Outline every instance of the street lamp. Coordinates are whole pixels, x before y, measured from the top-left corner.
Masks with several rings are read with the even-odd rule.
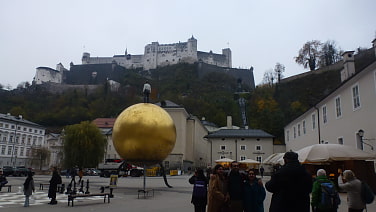
[[[365,144],[371,147],[371,150],[374,150],[373,146],[369,144],[364,142],[364,140],[374,140],[372,139],[365,139],[364,136],[364,130],[360,129],[358,132],[358,134],[360,138],[360,142],[362,146],[361,147],[363,151],[363,144]]]

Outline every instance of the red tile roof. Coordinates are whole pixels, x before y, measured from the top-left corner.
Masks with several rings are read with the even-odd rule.
[[[116,118],[98,118],[94,120],[93,119],[93,123],[99,128],[112,128],[115,122]]]

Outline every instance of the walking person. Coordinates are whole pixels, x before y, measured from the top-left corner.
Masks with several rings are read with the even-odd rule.
[[[339,175],[338,180],[338,185],[340,189],[346,192],[347,192],[347,196],[348,212],[361,212],[365,209],[366,205],[362,200],[361,197],[361,181],[355,177],[355,174],[350,170],[345,170],[343,173],[343,178],[342,175]]]
[[[266,196],[266,192],[262,182],[261,179],[256,178],[256,174],[253,170],[249,170],[248,173],[248,177],[244,183],[244,194],[243,198],[244,210],[246,212],[264,212],[264,201]]]
[[[229,211],[228,205],[229,201],[229,196],[227,190],[227,184],[224,173],[224,169],[222,165],[221,164],[217,164],[214,168],[213,173],[210,177],[208,193],[208,212],[225,212]]]
[[[143,87],[144,101],[144,103],[149,103],[149,98],[151,91],[151,86],[148,81],[146,81]]]
[[[312,193],[312,199],[311,203],[312,209],[315,212],[336,212],[338,208],[338,204],[340,203],[339,196],[336,196],[339,198],[335,201],[326,202],[328,201],[321,201],[326,198],[325,197],[323,193],[323,189],[326,189],[328,193],[331,187],[332,189],[334,194],[338,195],[338,192],[334,192],[335,191],[335,187],[334,183],[327,178],[326,171],[323,169],[319,169],[317,172],[316,176],[317,176],[313,184]],[[330,188],[323,188],[324,184],[329,184]],[[333,204],[325,204],[327,203],[335,203]]]
[[[260,170],[260,173],[262,179],[264,175],[264,169],[262,165],[259,170]]]
[[[233,212],[243,212],[243,184],[244,186],[243,180],[244,180],[239,171],[239,164],[236,160],[231,163],[231,168],[230,172],[228,176],[228,191],[230,199],[230,211]]]
[[[310,212],[310,194],[312,190],[312,177],[306,170],[298,161],[298,154],[294,152],[286,152],[283,157],[285,165],[283,166],[271,176],[271,179],[264,185],[269,192],[273,193],[269,210],[271,212]]]
[[[59,175],[56,167],[53,167],[52,170],[52,176],[49,182],[50,182],[48,193],[48,197],[52,200],[48,204],[54,205],[57,204],[56,195],[57,189],[57,185],[62,183],[62,180],[60,175]]]
[[[24,187],[24,192],[25,198],[24,207],[29,207],[29,199],[33,192],[35,192],[34,179],[33,181],[32,173],[30,170],[27,174],[27,177],[23,185]]]
[[[194,206],[195,212],[204,212],[206,211],[207,199],[207,187],[208,181],[202,169],[197,169],[194,174],[189,180],[189,183],[194,185],[191,202]]]

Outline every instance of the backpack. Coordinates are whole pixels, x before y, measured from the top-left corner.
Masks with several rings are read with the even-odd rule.
[[[362,181],[361,184],[361,198],[364,203],[369,204],[373,202],[374,200],[374,194],[372,190],[368,185],[368,184]]]
[[[196,181],[193,188],[193,197],[195,197],[202,198],[207,196],[207,188],[206,183],[207,182],[203,181],[196,180]]]
[[[322,183],[321,184],[321,200],[319,205],[318,208],[323,209],[335,209],[339,207],[337,206],[341,203],[339,195],[334,186],[331,182],[324,182]]]

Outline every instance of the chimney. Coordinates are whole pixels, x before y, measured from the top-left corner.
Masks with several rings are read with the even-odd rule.
[[[232,129],[232,116],[227,116],[227,129]]]
[[[342,54],[343,58],[343,69],[341,72],[341,82],[345,81],[346,80],[351,77],[351,76],[355,74],[355,68],[354,55],[354,51],[347,51]]]
[[[19,115],[19,118],[22,119],[24,117],[21,115]]]

